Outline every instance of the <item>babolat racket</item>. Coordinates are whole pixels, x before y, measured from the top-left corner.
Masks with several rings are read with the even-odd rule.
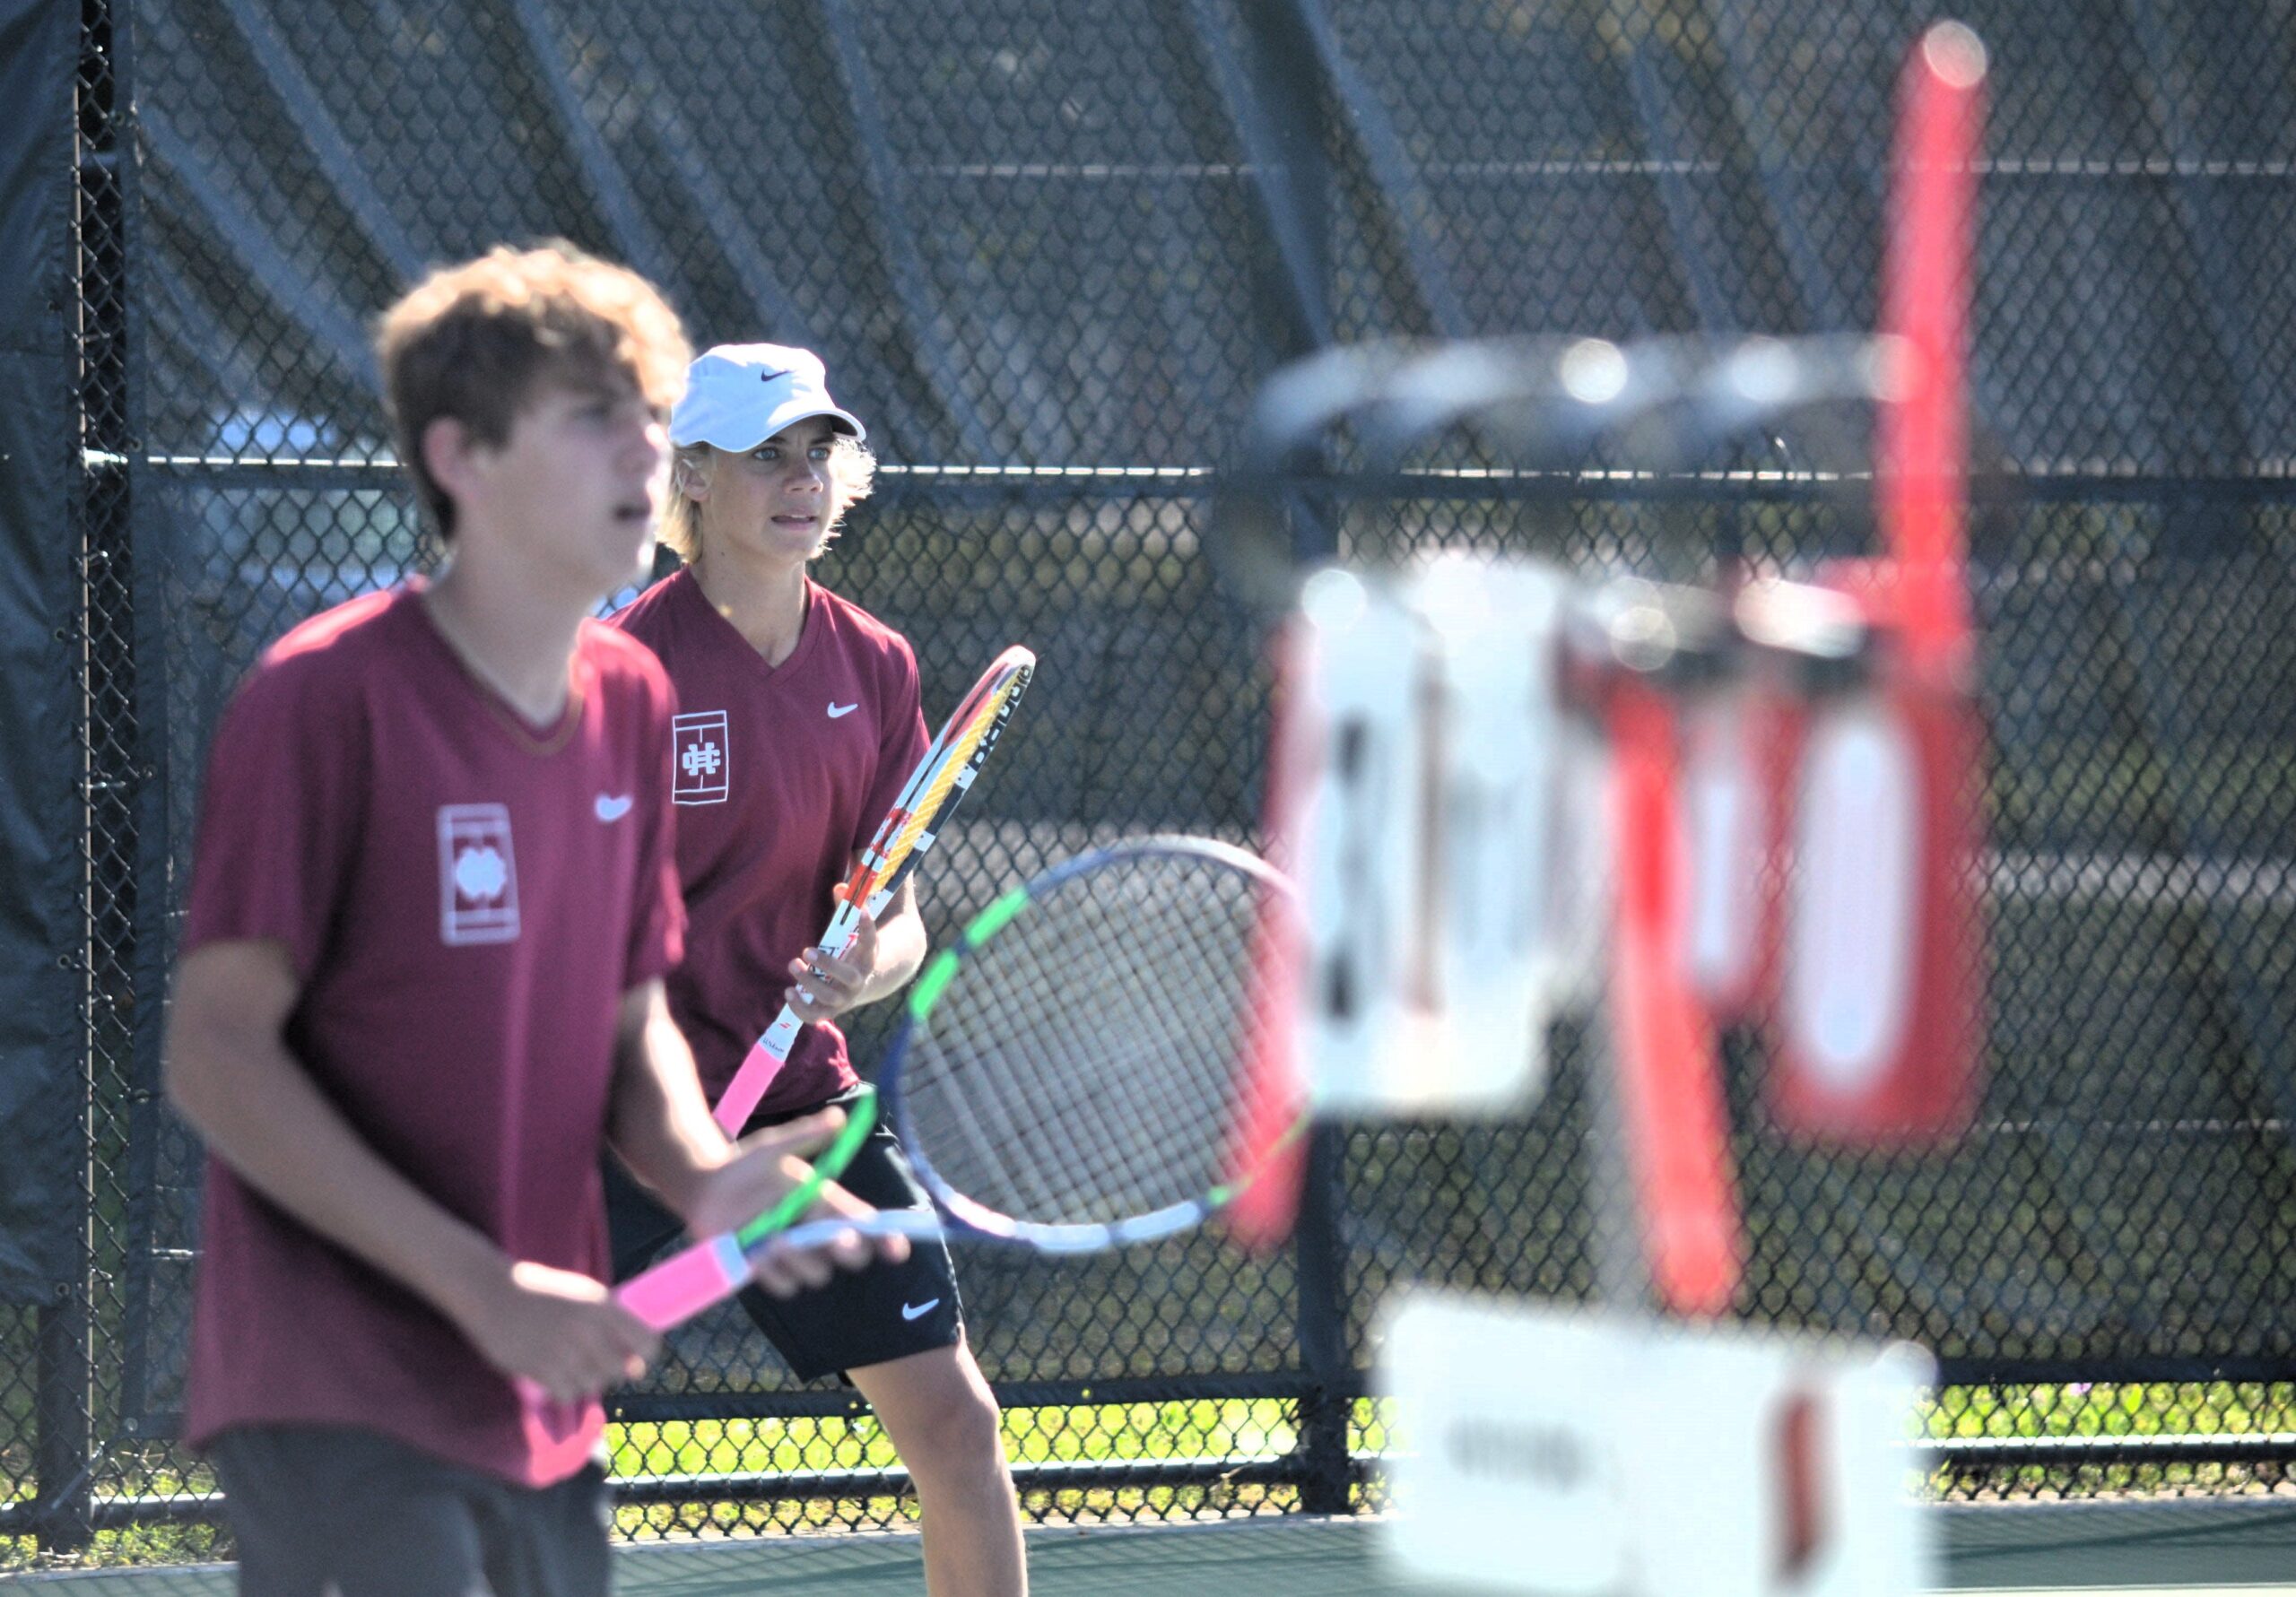
[[[1037,659],[1031,650],[1015,645],[1000,655],[954,711],[920,759],[845,885],[845,893],[820,941],[820,946],[838,955],[851,944],[865,916],[873,921],[932,846],[938,832],[970,787],[1030,681]],[[715,1107],[715,1118],[728,1135],[737,1135],[784,1063],[803,1024],[787,1004],[751,1048]]]
[[[1285,1023],[1265,990],[1270,963],[1259,956],[1264,920],[1288,906],[1292,889],[1282,875],[1250,853],[1205,838],[1155,837],[1121,842],[1068,860],[989,904],[920,975],[879,1072],[884,1102],[933,1209],[882,1213],[869,1221],[824,1220],[782,1230],[774,1221],[802,1211],[813,1192],[802,1189],[753,1225],[698,1244],[624,1284],[618,1298],[656,1329],[666,1329],[729,1295],[751,1279],[746,1254],[778,1237],[790,1245],[814,1246],[844,1232],[989,1239],[1055,1254],[1092,1253],[1164,1237],[1198,1224],[1231,1201],[1260,1172],[1233,1169],[1234,1126],[1255,1118],[1264,1030]],[[857,1139],[857,1111],[839,1140]]]

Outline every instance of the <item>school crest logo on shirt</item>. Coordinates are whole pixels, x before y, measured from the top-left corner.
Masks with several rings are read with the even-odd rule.
[[[507,807],[500,803],[442,805],[438,815],[440,879],[442,942],[451,946],[502,942],[515,940],[520,935],[517,890],[510,819]]]
[[[679,804],[709,804],[726,802],[730,793],[728,719],[726,710],[678,714],[673,719],[673,803]]]

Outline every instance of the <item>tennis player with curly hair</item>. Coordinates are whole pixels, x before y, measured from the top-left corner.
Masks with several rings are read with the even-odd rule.
[[[599,1162],[610,1145],[692,1232],[705,1236],[749,1220],[806,1174],[796,1157],[834,1128],[833,1114],[795,1122],[736,1148],[717,1130],[664,992],[684,938],[667,785],[674,700],[662,667],[631,638],[587,618],[639,567],[666,478],[665,417],[683,386],[689,350],[673,312],[642,279],[562,247],[496,252],[426,280],[385,315],[378,344],[402,457],[450,551],[440,575],[352,601],[300,625],[266,651],[227,707],[211,749],[167,1042],[167,1089],[209,1150],[185,1429],[222,1482],[248,1593],[604,1593],[608,1584],[601,1392],[641,1372],[656,1339],[611,1298]],[[785,1295],[825,1281],[833,1258],[781,1249],[759,1264],[761,1286]],[[873,1254],[848,1233],[833,1262],[857,1268]],[[833,1211],[868,1212],[839,1190]]]

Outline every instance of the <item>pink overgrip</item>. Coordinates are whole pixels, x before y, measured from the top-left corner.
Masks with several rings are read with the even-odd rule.
[[[751,1278],[746,1255],[732,1233],[724,1233],[679,1253],[624,1284],[615,1294],[620,1304],[659,1334],[738,1291]]]

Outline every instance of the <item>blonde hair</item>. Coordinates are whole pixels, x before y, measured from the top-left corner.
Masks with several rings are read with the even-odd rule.
[[[526,249],[498,247],[474,261],[435,272],[384,313],[378,326],[377,349],[399,456],[413,477],[420,498],[448,540],[454,534],[455,507],[423,460],[422,440],[432,421],[457,420],[485,445],[501,446],[539,380],[552,379],[587,386],[626,380],[665,415],[683,391],[691,352],[675,313],[649,282],[623,267],[592,257],[561,240]]]
[[[685,491],[689,484],[715,468],[714,456],[730,453],[706,444],[680,446],[674,450],[670,490],[657,534],[659,542],[690,565],[700,548],[701,526],[700,505]],[[872,493],[877,461],[863,441],[841,431],[832,436],[830,470],[833,509],[813,556],[821,555],[838,534],[845,512]]]

